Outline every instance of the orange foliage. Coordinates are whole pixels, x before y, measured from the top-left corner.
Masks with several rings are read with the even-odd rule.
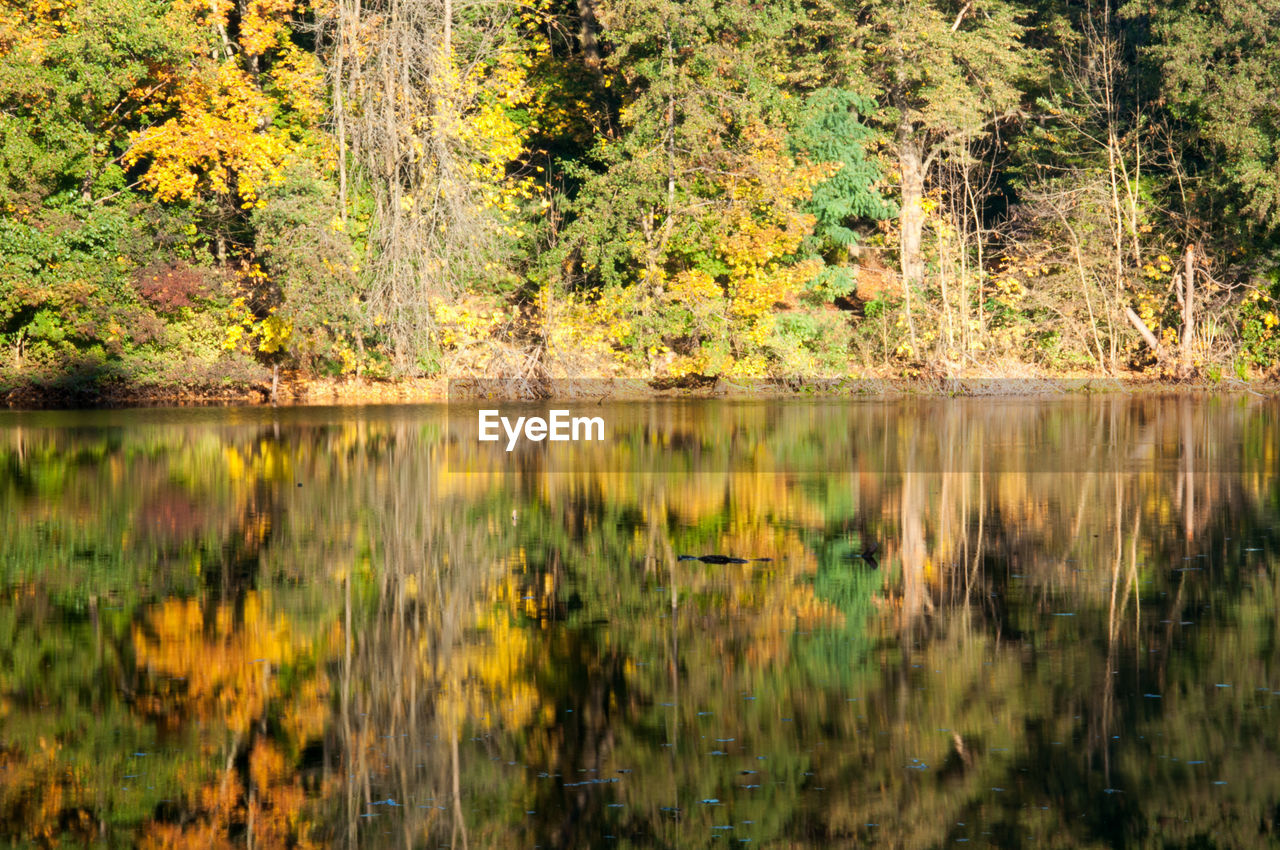
[[[326,676],[317,669],[286,695],[274,671],[283,666],[303,664],[317,648],[293,635],[285,616],[268,617],[260,594],[249,593],[243,603],[240,623],[235,622],[234,606],[219,605],[208,618],[196,600],[167,600],[155,609],[145,626],[134,626],[134,649],[139,667],[151,673],[156,689],[137,698],[138,708],[159,718],[193,718],[204,722],[219,721],[233,737],[233,753],[243,745],[248,751],[248,776],[241,776],[228,758],[228,767],[190,795],[190,803],[201,817],[187,824],[149,823],[143,844],[147,848],[228,847],[231,825],[245,823],[261,846],[312,847],[304,811],[307,800],[293,762],[278,742],[262,732],[270,707],[279,705],[286,744],[298,750],[323,733],[329,688]]]
[[[59,833],[59,815],[64,804],[66,786],[75,779],[58,761],[59,745],[41,737],[35,747],[30,747],[24,752],[0,750],[0,775],[4,775],[4,781],[0,783],[0,819],[10,822],[23,823],[26,834],[33,838],[49,841]]]
[[[295,6],[294,0],[250,0],[244,5],[241,20],[239,45],[246,55],[255,56],[263,54],[279,43],[282,38],[287,38],[287,29],[285,25]]]
[[[243,606],[243,625],[236,629],[230,606],[218,606],[211,631],[205,634],[205,614],[196,600],[167,600],[159,606],[146,627],[134,627],[134,646],[138,665],[156,677],[179,678],[184,688],[147,695],[139,705],[157,716],[173,715],[180,704],[179,716],[221,717],[232,732],[246,734],[252,721],[261,715],[268,699],[279,696],[277,680],[269,675],[271,670],[294,660],[298,651],[291,641],[287,621],[281,616],[271,623],[263,613],[258,595],[250,592]]]
[[[75,5],[71,2],[55,3],[51,0],[32,0],[28,2],[16,4],[16,8],[7,3],[0,5],[0,56],[6,56],[15,49],[26,48],[39,52],[49,40],[57,36],[60,31],[58,18],[54,16],[55,7],[63,13]]]

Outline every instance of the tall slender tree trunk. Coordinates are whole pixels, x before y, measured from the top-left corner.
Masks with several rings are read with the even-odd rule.
[[[1181,367],[1185,371],[1191,370],[1191,358],[1195,332],[1195,266],[1194,247],[1189,244],[1186,249],[1184,257],[1184,268],[1182,278],[1182,324],[1180,357]]]
[[[451,62],[452,46],[452,29],[453,7],[452,0],[444,0],[443,7],[443,34],[442,39],[443,55],[446,62]]]
[[[924,190],[923,159],[919,144],[907,130],[907,134],[899,134],[899,154],[901,170],[901,266],[904,285],[919,285],[923,278],[922,241],[924,214],[921,204]]]
[[[1189,543],[1194,540],[1196,528],[1195,517],[1195,444],[1190,405],[1185,398],[1181,406],[1182,434],[1182,453],[1185,465],[1184,532],[1185,540]]]
[[[1107,151],[1108,157],[1108,171],[1112,210],[1112,250],[1113,280],[1112,301],[1116,308],[1123,306],[1128,317],[1132,311],[1125,304],[1124,257],[1124,216],[1119,193],[1119,144],[1114,127],[1109,130]],[[1117,338],[1115,333],[1110,333],[1110,367],[1113,373],[1117,365]]]
[[[339,0],[337,14],[338,45],[334,57],[333,84],[333,98],[338,146],[338,171],[339,217],[345,228],[347,221],[347,193],[348,195],[346,105],[344,99],[344,92],[346,84],[344,63],[347,46],[348,25],[347,18],[347,0]]]
[[[903,289],[911,346],[915,354],[916,338],[912,313],[912,290],[923,281],[924,267],[922,256],[922,243],[924,212],[921,204],[924,192],[924,174],[923,153],[919,142],[909,121],[899,125],[897,138],[900,164],[901,180],[900,246]]]
[[[928,556],[924,535],[925,494],[920,472],[909,472],[904,475],[900,518],[902,535],[900,553],[902,568],[902,629],[912,626],[925,611],[928,603],[924,572],[925,562]]]

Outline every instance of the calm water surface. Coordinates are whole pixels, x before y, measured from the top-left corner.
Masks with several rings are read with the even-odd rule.
[[[675,402],[591,406],[608,423],[606,442],[495,453],[474,442],[474,409],[435,407],[177,410],[0,414],[0,843],[170,847],[943,847],[1247,847],[1280,840],[1280,402],[1250,398],[923,402]],[[746,562],[708,563],[679,556],[717,555]]]

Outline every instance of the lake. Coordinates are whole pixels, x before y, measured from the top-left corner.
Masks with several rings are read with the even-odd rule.
[[[1115,397],[1057,399],[684,401],[583,404],[581,413],[605,420],[604,441],[506,446],[476,440],[478,405],[341,408],[249,408],[0,413],[0,842],[154,847],[946,847],[1243,847],[1280,841],[1280,401],[1258,397]]]

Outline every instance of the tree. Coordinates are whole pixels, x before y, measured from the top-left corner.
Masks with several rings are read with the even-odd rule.
[[[12,344],[14,373],[82,369],[99,381],[196,382],[201,371],[212,381],[253,365],[227,351],[226,302],[242,294],[252,309],[251,322],[267,320],[282,294],[255,260],[255,213],[293,165],[323,175],[326,145],[318,126],[323,110],[323,79],[316,57],[302,47],[296,26],[309,7],[279,0],[249,3],[173,3],[162,0],[77,0],[64,3],[0,4],[0,225],[6,246],[0,266],[0,338]],[[288,264],[278,252],[268,272],[288,278]],[[315,254],[313,243],[296,245],[299,255]]]
[[[349,160],[370,183],[375,206],[367,306],[368,322],[387,341],[398,372],[434,371],[440,365],[434,306],[455,301],[467,283],[503,274],[509,247],[524,236],[522,203],[534,199],[531,170],[521,162],[532,125],[525,110],[533,97],[526,77],[535,47],[525,50],[515,4],[462,5],[385,2],[353,3],[339,0],[326,24],[325,57],[333,80],[340,176],[340,202],[347,203]]]
[[[1131,0],[1121,10],[1125,16],[1147,20],[1152,40],[1143,53],[1156,71],[1161,94],[1179,127],[1185,158],[1205,181],[1196,199],[1206,220],[1239,221],[1245,229],[1272,239],[1280,232],[1280,117],[1274,95],[1280,84],[1280,48],[1275,39],[1280,3],[1275,0],[1205,4],[1177,0],[1165,3]]]
[[[892,136],[898,159],[900,194],[900,262],[909,323],[913,288],[919,287],[925,274],[922,245],[925,217],[922,205],[930,170],[943,157],[966,157],[970,144],[1016,116],[1026,87],[1040,67],[1037,52],[1025,44],[1024,10],[1004,0],[819,0],[814,17],[831,53],[843,86],[875,92],[882,107],[878,121]],[[915,348],[915,329],[911,324],[912,344]]]
[[[620,133],[601,137],[588,163],[579,168],[584,184],[572,207],[576,218],[562,240],[572,289],[615,293],[632,308],[618,342],[640,353],[672,344],[683,358],[679,370],[705,374],[761,372],[773,332],[772,305],[792,298],[820,264],[797,262],[794,255],[815,221],[803,207],[813,186],[835,169],[797,159],[791,148],[788,114],[797,111],[797,98],[785,85],[786,47],[800,11],[793,3],[760,5],[739,0],[709,0],[680,4],[665,0],[616,0],[599,4],[597,14],[607,52],[606,73],[621,88]]]
[[[122,185],[121,157],[129,132],[169,89],[173,71],[185,59],[182,47],[194,34],[189,23],[164,14],[163,5],[155,0],[89,1],[76,3],[0,5],[0,139],[0,171],[9,200],[34,201],[69,189],[88,199],[99,198]]]
[[[836,164],[839,170],[814,187],[806,209],[815,216],[814,250],[823,254],[827,266],[814,282],[822,301],[846,296],[854,289],[854,281],[843,261],[853,254],[860,238],[855,228],[860,221],[885,219],[897,214],[897,208],[881,195],[878,186],[882,176],[881,165],[869,156],[867,147],[875,141],[877,134],[864,123],[863,116],[874,114],[877,107],[873,100],[848,89],[821,88],[808,95],[803,115],[792,135],[792,147],[809,161]]]

